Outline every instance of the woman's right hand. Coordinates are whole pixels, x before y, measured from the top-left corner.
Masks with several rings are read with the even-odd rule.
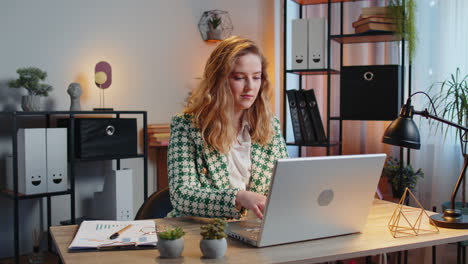
[[[265,207],[266,203],[266,196],[254,192],[248,191],[238,191],[236,198],[236,205],[239,206],[243,207],[252,211],[259,219],[263,219],[263,211]]]

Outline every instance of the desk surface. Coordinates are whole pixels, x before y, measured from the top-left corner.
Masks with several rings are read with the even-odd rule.
[[[228,249],[224,258],[219,260],[203,259],[199,248],[199,228],[200,224],[189,218],[156,219],[158,225],[167,225],[180,226],[186,231],[185,240],[185,248],[180,259],[160,259],[158,250],[137,250],[69,253],[68,247],[78,226],[57,226],[51,227],[52,238],[64,263],[70,264],[75,263],[98,263],[102,264],[129,263],[135,264],[144,263],[287,263],[291,262],[298,263],[311,263],[331,261],[378,254],[386,252],[392,252],[460,241],[468,240],[468,230],[445,229],[441,228],[439,233],[405,237],[393,238],[387,228],[388,222],[397,204],[378,200],[375,200],[365,228],[362,233],[275,246],[263,248],[256,248],[228,238]]]

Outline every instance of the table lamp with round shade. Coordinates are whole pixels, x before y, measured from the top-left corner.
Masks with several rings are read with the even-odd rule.
[[[425,94],[433,104],[429,96],[423,92],[417,92],[412,94],[401,108],[399,117],[392,122],[386,130],[383,137],[383,143],[389,144],[397,146],[415,149],[420,149],[420,138],[419,131],[413,120],[413,115],[419,115],[436,120],[445,124],[447,124],[463,131],[463,136],[468,130],[467,128],[458,124],[429,113],[427,109],[420,111],[416,111],[411,104],[411,97],[417,94]],[[455,209],[455,199],[461,183],[465,175],[468,163],[468,155],[463,152],[464,160],[464,164],[452,194],[451,199],[451,208],[446,209],[444,213],[432,215],[431,218],[436,226],[447,228],[462,229],[468,229],[468,216],[463,215],[460,210]]]
[[[101,89],[100,96],[100,106],[99,108],[95,108],[92,110],[99,111],[111,111],[114,109],[112,108],[107,108],[105,107],[105,103],[104,90],[110,87],[110,86],[112,82],[112,71],[111,67],[109,63],[105,61],[100,61],[102,62],[97,63],[95,67],[95,74],[94,78],[95,80],[95,84]]]

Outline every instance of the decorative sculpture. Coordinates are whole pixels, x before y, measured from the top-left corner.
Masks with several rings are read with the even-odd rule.
[[[82,96],[82,91],[81,87],[79,83],[71,83],[68,87],[67,92],[69,95],[71,100],[70,111],[81,111],[80,98],[81,94]]]
[[[95,108],[92,110],[101,111],[111,111],[114,109],[112,108],[106,108],[105,106],[104,89],[105,89],[109,88],[112,82],[112,70],[111,66],[108,62],[104,61],[100,61],[102,62],[97,63],[95,67],[95,84],[101,89],[100,98],[100,106],[99,108]]]
[[[220,10],[211,10],[209,11],[205,11],[202,16],[199,22],[198,26],[202,39],[206,41],[220,41],[230,36],[233,30],[233,26],[228,12]]]
[[[389,230],[394,238],[406,236],[416,236],[425,233],[436,233],[440,231],[423,207],[416,198],[409,188],[406,188],[404,193],[388,224]],[[406,198],[408,194],[415,202],[419,208],[408,207],[404,205]]]

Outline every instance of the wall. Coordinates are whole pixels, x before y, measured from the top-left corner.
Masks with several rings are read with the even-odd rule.
[[[229,11],[234,27],[233,34],[249,37],[263,47],[270,62],[270,76],[275,80],[275,55],[278,51],[275,41],[275,7],[280,2],[269,0],[239,0],[235,1],[219,0],[163,0],[159,1],[145,0],[128,1],[124,0],[90,0],[72,1],[50,0],[36,1],[28,0],[2,1],[0,8],[0,86],[0,111],[19,110],[19,100],[24,91],[10,89],[6,85],[7,81],[16,77],[16,69],[20,67],[35,66],[47,71],[48,75],[46,82],[54,86],[54,90],[46,103],[48,110],[68,110],[70,101],[66,90],[70,82],[79,82],[83,89],[81,105],[84,111],[99,106],[99,91],[93,83],[94,65],[101,60],[110,62],[113,69],[113,84],[105,92],[106,105],[117,110],[147,110],[149,123],[169,122],[172,115],[180,111],[187,93],[197,85],[197,77],[201,76],[205,60],[216,44],[202,42],[197,26],[199,19],[204,11],[215,9]],[[101,170],[111,165],[108,161],[79,164],[77,182],[77,215],[87,215],[92,204],[92,193],[102,188]],[[21,249],[26,252],[31,250],[30,240],[33,226],[45,225],[44,202],[34,200],[21,203]],[[12,255],[12,202],[0,197],[0,207],[8,212],[0,221],[0,257]],[[135,168],[134,202],[136,211],[143,200],[141,160],[135,159],[123,162],[123,166]],[[69,196],[63,196],[52,199],[53,224],[70,217]],[[10,151],[7,139],[4,135],[0,140],[0,172],[4,169],[3,157]],[[154,153],[151,153],[149,171],[149,192],[153,192],[154,162]],[[4,122],[0,128],[3,132],[8,129]]]

